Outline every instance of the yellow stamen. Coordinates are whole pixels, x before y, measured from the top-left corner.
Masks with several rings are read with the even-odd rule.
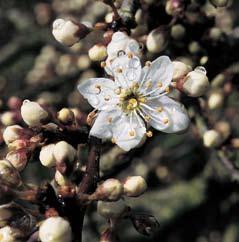
[[[162,82],[158,82],[157,86],[160,88],[163,86]]]
[[[135,132],[136,131],[133,130],[129,131],[128,135],[129,133],[129,137],[130,135],[131,137],[135,136]]]
[[[170,87],[167,87],[165,90],[165,92],[169,93],[170,91]]]
[[[145,66],[150,67],[151,66],[151,62],[150,61],[146,61],[145,64]]]
[[[133,57],[133,56],[132,52],[130,52],[127,54],[129,59],[132,59]]]
[[[110,100],[110,96],[105,96],[104,99],[105,101],[109,101]]]
[[[116,88],[114,91],[114,92],[116,95],[120,95],[121,91],[121,88]]]
[[[108,121],[111,125],[113,119],[111,118],[113,117],[108,117]]]
[[[159,107],[155,110],[158,112],[162,112],[163,111],[163,107]]]
[[[152,87],[152,83],[153,82],[149,81],[147,82],[146,83],[146,87],[148,88]]]
[[[151,120],[151,117],[147,115],[145,116],[144,117],[145,121],[148,122]]]
[[[101,65],[102,68],[105,68],[106,66],[106,62],[102,61],[100,65]]]
[[[166,118],[163,120],[164,124],[168,124],[169,122],[168,118]]]
[[[116,72],[118,73],[122,73],[123,72],[122,68],[117,68]]]
[[[129,99],[127,107],[128,110],[132,110],[136,108],[138,105],[138,101],[134,98],[130,98],[132,99]]]
[[[150,137],[154,136],[153,135],[152,131],[147,131],[146,134],[146,136],[150,138]]]

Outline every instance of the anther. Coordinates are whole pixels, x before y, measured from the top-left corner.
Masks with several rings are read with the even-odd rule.
[[[160,88],[163,86],[162,82],[158,82],[157,86]]]
[[[166,118],[163,120],[164,124],[168,124],[169,122],[168,118]]]
[[[144,117],[145,121],[148,122],[151,120],[151,117],[147,115],[145,116]]]
[[[130,135],[128,136],[134,137],[135,135],[135,131],[134,130],[130,130],[128,134]]]
[[[100,65],[101,65],[101,68],[105,68],[106,66],[106,62],[102,61]]]
[[[130,51],[127,55],[129,59],[132,59],[133,57],[132,51],[131,53]]]
[[[111,125],[113,119],[111,118],[113,117],[108,117],[108,121]]]
[[[120,86],[118,89],[117,87],[114,91],[114,92],[116,95],[120,95],[121,91],[121,90]]]
[[[145,66],[150,67],[151,66],[151,62],[150,61],[146,61],[145,64]]]
[[[147,131],[146,134],[146,136],[150,138],[151,137],[153,136],[153,132],[151,131]]]

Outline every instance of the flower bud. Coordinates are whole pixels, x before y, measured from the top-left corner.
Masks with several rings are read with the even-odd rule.
[[[195,54],[199,53],[201,51],[201,47],[197,41],[194,41],[190,43],[188,47],[190,52],[190,53]]]
[[[215,130],[219,132],[223,140],[223,141],[227,139],[230,136],[231,132],[231,128],[229,123],[225,121],[220,121],[218,122],[217,122],[215,126]]]
[[[166,13],[169,15],[175,15],[175,14],[180,12],[183,8],[183,4],[182,0],[167,0],[165,8]]]
[[[25,100],[23,103],[22,107],[21,105],[21,114],[24,121],[24,122],[30,126],[37,126],[41,124],[48,118],[48,113],[36,102],[32,102],[28,100]]]
[[[101,184],[100,185],[96,190],[95,195],[96,195],[98,199],[103,200],[107,200],[112,201],[117,200],[122,196],[123,192],[123,187],[120,181],[112,178],[113,179],[108,179]]]
[[[4,130],[3,135],[4,140],[6,144],[8,144],[18,139],[20,139],[20,137],[24,134],[24,130],[21,126],[17,125],[13,125],[9,126]]]
[[[178,61],[173,61],[174,70],[173,71],[173,80],[177,80],[182,78],[186,76],[192,69],[191,66],[187,65],[182,62]]]
[[[20,176],[18,172],[8,160],[0,160],[0,177],[1,181],[2,181],[7,185],[15,187],[15,186],[19,186],[21,183],[21,181]]]
[[[167,44],[165,33],[165,32],[161,27],[160,29],[156,29],[150,32],[147,38],[146,45],[147,48],[149,52],[154,53],[158,53],[164,50]]]
[[[211,92],[209,97],[208,100],[208,108],[211,110],[213,110],[221,108],[224,102],[224,96],[221,90],[216,90]]]
[[[144,178],[140,176],[131,176],[133,177],[128,177],[124,183],[123,188],[124,186],[124,194],[129,197],[137,197],[143,194],[147,189],[147,184]]]
[[[9,108],[9,109],[13,110],[17,110],[20,109],[20,108],[22,104],[22,100],[20,98],[13,96],[9,98],[7,102],[7,104]]]
[[[76,23],[70,20],[58,19],[56,19],[53,23],[53,28],[52,33],[56,40],[65,45],[70,46],[74,45],[77,42],[81,39],[85,37],[90,31],[90,29],[85,25],[80,23]]]
[[[57,143],[56,144],[53,151],[54,156],[57,162],[73,162],[75,158],[76,154],[76,151],[73,146],[64,141],[61,141]]]
[[[58,120],[59,120],[64,124],[70,124],[75,120],[75,116],[73,112],[71,112],[73,111],[67,108],[64,108],[60,110],[57,114],[57,116]]]
[[[171,36],[176,40],[181,40],[185,35],[185,33],[186,31],[184,26],[180,24],[175,24],[177,25],[173,25],[171,29]]]
[[[55,166],[56,161],[55,158],[54,154],[53,154],[55,146],[55,144],[49,144],[47,145],[42,147],[40,153],[39,158],[42,165],[47,167],[51,167]]]
[[[40,226],[39,233],[39,237],[41,241],[42,242],[71,242],[72,240],[72,233],[71,228],[69,222],[61,217],[51,217],[43,221],[43,222]]]
[[[103,61],[107,56],[107,50],[105,46],[103,45],[98,45],[100,44],[96,45],[95,45],[91,48],[89,50],[88,54],[91,60],[94,61]]]
[[[28,161],[28,155],[25,149],[22,149],[18,150],[12,151],[7,154],[6,158],[13,166],[14,167],[19,171],[21,171],[25,168]]]
[[[108,219],[111,218],[118,218],[126,211],[127,207],[125,203],[122,199],[119,200],[114,202],[110,202],[98,201],[97,206],[97,212],[102,216]]]
[[[15,112],[9,111],[5,112],[4,112],[1,117],[1,121],[4,126],[7,126],[14,125],[18,120],[16,116],[17,116]]]
[[[221,143],[221,137],[219,133],[215,130],[209,130],[205,132],[203,136],[203,140],[204,146],[209,148],[213,148],[217,146]]]
[[[206,75],[206,71],[204,68],[198,67],[193,71],[189,72],[183,81],[181,87],[179,82],[179,86],[177,82],[177,85],[178,89],[184,92],[189,96],[194,97],[198,97],[204,95],[207,90],[209,86],[209,83],[208,78]]]
[[[215,6],[216,7],[226,7],[228,5],[229,1],[230,0],[209,0],[211,4]]]
[[[56,183],[60,186],[66,186],[68,183],[68,181],[66,177],[62,175],[59,171],[56,171],[55,175],[55,179]]]
[[[22,241],[21,238],[22,236],[23,238],[23,234],[19,229],[8,226],[6,226],[0,229],[0,236],[1,242],[18,242]]]

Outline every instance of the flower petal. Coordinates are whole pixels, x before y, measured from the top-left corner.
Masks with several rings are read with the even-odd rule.
[[[145,106],[144,105],[142,112],[143,110],[144,115],[146,115],[151,118],[150,119],[149,124],[156,129],[167,133],[175,133],[179,132],[184,131],[188,128],[190,121],[187,112],[183,106],[183,105],[166,96],[164,96],[160,97],[160,98],[148,101]]]
[[[146,129],[144,123],[140,117],[136,114],[132,113],[132,115],[126,116],[123,112],[118,118],[114,120],[114,122],[112,126],[113,138],[118,146],[124,150],[127,151],[135,147],[140,143],[146,132]]]
[[[103,78],[92,78],[78,85],[78,89],[80,93],[84,96],[93,107],[99,110],[111,110],[115,108],[119,101],[119,97],[115,94],[115,90],[117,89],[116,83],[113,81],[109,79]]]
[[[172,80],[173,74],[173,65],[169,57],[165,56],[161,56],[155,60],[149,65],[151,66],[146,66],[143,68],[145,73],[144,77],[142,80],[143,84],[142,85],[142,90],[144,93],[148,93],[153,91],[152,95],[157,95],[165,91],[165,90],[170,84]]]
[[[125,54],[118,57],[112,62],[111,66],[111,70],[115,78],[115,82],[117,82],[117,84],[123,88],[129,88],[133,83],[138,82],[139,82],[141,74],[141,69],[142,71],[140,60],[137,56],[127,55]]]

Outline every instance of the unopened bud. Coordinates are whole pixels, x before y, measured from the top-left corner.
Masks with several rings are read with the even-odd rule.
[[[18,171],[22,171],[25,168],[28,161],[28,155],[25,149],[22,149],[18,150],[12,151],[7,154],[6,158]]]
[[[52,33],[54,36],[56,40],[65,45],[70,46],[74,45],[77,42],[81,39],[85,37],[90,31],[90,29],[86,26],[85,25],[80,23],[76,23],[70,20],[58,19],[56,19],[53,23],[53,28]]]
[[[56,171],[55,175],[55,179],[56,183],[60,186],[65,186],[69,183],[68,182],[67,178],[58,171]]]
[[[123,192],[123,187],[120,181],[112,178],[113,179],[108,179],[101,184],[96,190],[95,195],[96,195],[98,199],[102,200],[106,200],[113,201],[117,200],[122,196]]]
[[[154,53],[158,53],[164,50],[167,44],[166,37],[166,33],[161,27],[160,29],[156,29],[150,32],[147,38],[146,45],[147,48],[149,52]]]
[[[174,15],[180,12],[183,8],[183,4],[182,0],[167,0],[165,8],[166,13],[169,15]]]
[[[209,96],[208,101],[208,108],[211,110],[215,110],[221,108],[224,102],[224,96],[222,91],[220,90],[215,90],[214,92],[213,90]]]
[[[21,239],[23,236],[23,234],[19,229],[8,226],[6,226],[0,229],[0,236],[1,242],[18,242],[22,241]]]
[[[225,121],[221,121],[217,122],[215,126],[215,130],[219,132],[223,140],[225,140],[230,136],[231,132],[231,128],[229,123]]]
[[[190,43],[188,47],[190,52],[190,53],[195,54],[196,54],[201,51],[201,47],[197,41],[194,41]]]
[[[19,186],[21,184],[21,180],[20,176],[18,172],[8,160],[0,160],[0,177],[1,181],[2,181],[7,185],[15,187],[15,186]]]
[[[55,157],[53,153],[54,152],[55,144],[49,144],[47,145],[42,147],[40,153],[39,158],[42,165],[47,167],[51,167],[55,166],[56,162]]]
[[[226,7],[228,5],[229,1],[230,0],[210,0],[210,3],[216,7]]]
[[[209,87],[209,83],[208,78],[206,75],[206,70],[202,67],[198,67],[193,71],[189,72],[183,81],[183,82],[181,85],[177,83],[177,87],[180,88],[178,89],[184,92],[189,96],[193,97],[197,97],[201,96],[205,94]]]
[[[180,24],[175,24],[177,25],[173,25],[171,29],[171,36],[176,40],[181,40],[185,35],[185,33],[186,31],[184,26]]]
[[[73,162],[75,158],[76,154],[76,151],[73,146],[64,141],[61,141],[57,143],[56,144],[53,151],[54,156],[57,162]]]
[[[173,67],[174,65],[173,74],[173,80],[177,80],[182,78],[186,76],[192,69],[191,66],[187,65],[182,62],[178,61],[173,61]]]
[[[124,194],[129,197],[137,197],[143,194],[147,189],[147,184],[144,178],[140,176],[131,176],[133,177],[128,177],[124,183]]]
[[[47,219],[41,224],[39,231],[39,237],[41,241],[42,242],[71,242],[72,240],[72,233],[71,228],[69,222],[61,217],[51,217]]]
[[[10,109],[12,110],[16,110],[20,109],[20,108],[22,104],[22,100],[20,98],[13,96],[9,98],[7,104],[9,108]]]
[[[4,112],[1,117],[1,121],[4,126],[8,126],[13,125],[18,121],[17,116],[17,114],[16,113],[11,111],[6,111],[8,112]]]
[[[70,124],[75,120],[75,116],[73,112],[71,112],[73,111],[67,108],[64,108],[60,110],[57,115],[58,120],[59,120],[64,124]]]
[[[221,143],[221,137],[219,133],[215,130],[209,130],[205,132],[203,136],[203,140],[204,146],[209,148],[213,148],[217,146]]]
[[[21,126],[17,125],[11,125],[13,126],[9,126],[4,130],[3,135],[4,140],[6,144],[8,144],[18,139],[20,139],[21,135],[24,133],[24,129]]]
[[[48,118],[48,113],[36,102],[32,102],[28,100],[25,100],[23,103],[22,107],[21,105],[21,114],[24,121],[24,122],[30,126],[37,126],[41,124]]]
[[[97,206],[97,212],[102,216],[109,219],[110,218],[118,218],[126,211],[127,207],[125,203],[122,199],[119,200],[114,202],[110,202],[98,201]]]
[[[91,60],[94,61],[103,61],[107,56],[107,50],[105,46],[103,45],[98,45],[100,44],[96,45],[95,45],[91,48],[89,50],[88,54]]]

